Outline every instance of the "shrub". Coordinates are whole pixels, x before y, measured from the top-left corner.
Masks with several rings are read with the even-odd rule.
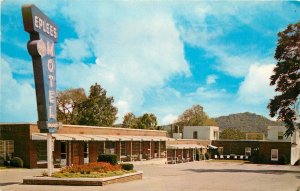
[[[41,175],[44,176],[48,176],[48,175],[47,171],[43,171]]]
[[[135,165],[128,163],[124,163],[126,164],[121,164],[123,170],[128,170],[126,171],[133,170],[134,166]]]
[[[196,161],[199,161],[200,160],[200,156],[197,152],[196,154]]]
[[[116,165],[117,163],[117,155],[111,154],[102,154],[98,156],[98,160],[96,161],[101,162],[105,162],[109,163],[113,165]]]
[[[209,160],[211,158],[211,154],[207,152],[206,151],[205,156],[206,160]]]
[[[284,155],[282,155],[279,157],[278,164],[284,165],[288,163],[288,160],[286,156]]]
[[[11,161],[11,166],[15,167],[19,167],[23,168],[23,164],[24,164],[22,159],[18,157],[14,157]]]
[[[250,156],[249,160],[254,163],[261,164],[266,163],[264,154],[260,153],[254,153],[254,154]]]

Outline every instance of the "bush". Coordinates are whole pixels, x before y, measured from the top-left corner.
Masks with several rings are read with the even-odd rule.
[[[208,160],[211,158],[211,154],[207,152],[205,154],[205,159]]]
[[[200,156],[197,152],[196,154],[196,161],[199,161],[200,160]]]
[[[121,164],[123,170],[127,170],[128,171],[133,170],[133,166],[134,168],[133,164],[127,163],[123,164]]]
[[[254,154],[250,156],[249,160],[254,163],[258,164],[262,164],[266,163],[265,155],[261,153],[256,152],[255,154],[254,152]]]
[[[117,163],[117,155],[111,154],[102,154],[98,156],[98,160],[96,161],[101,162],[105,162],[109,163],[113,165],[116,165]]]
[[[19,167],[23,168],[23,164],[24,164],[22,159],[18,157],[14,157],[11,161],[11,166],[15,167]]]
[[[287,157],[284,155],[283,155],[279,157],[278,164],[284,165],[288,163]]]

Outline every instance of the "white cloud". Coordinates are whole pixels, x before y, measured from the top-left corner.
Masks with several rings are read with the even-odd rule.
[[[206,84],[209,85],[216,83],[216,81],[218,78],[218,76],[216,75],[208,75],[206,79]]]
[[[1,106],[0,113],[0,122],[33,122],[37,121],[37,111],[35,97],[35,92],[29,83],[20,83],[13,78],[12,74],[12,70],[9,63],[1,57],[1,61],[0,74],[1,72],[0,85],[1,90],[0,99]]]
[[[131,112],[130,106],[128,102],[123,100],[118,100],[116,104],[114,105],[118,108],[118,112],[117,116],[119,120],[119,121],[123,121],[122,120],[124,116],[124,115],[121,114],[125,114],[129,112],[130,110]]]
[[[66,6],[62,9],[62,13],[70,19],[74,26],[80,39],[82,39],[92,52],[97,59],[96,63],[88,66],[77,61],[83,56],[87,55],[86,53],[82,55],[66,54],[75,62],[71,65],[61,66],[61,73],[58,69],[58,83],[63,87],[71,87],[76,84],[87,89],[93,83],[98,82],[108,91],[109,95],[113,95],[118,106],[120,100],[124,101],[130,106],[120,110],[119,116],[125,115],[128,108],[132,109],[136,111],[141,111],[144,98],[143,93],[150,88],[162,86],[174,75],[190,75],[189,66],[184,57],[184,47],[174,21],[172,17],[172,13],[165,7],[152,4],[126,3],[104,3],[98,4],[86,2],[77,4],[71,3]],[[62,45],[63,51],[71,50],[71,43]],[[81,10],[90,10],[85,13]],[[89,14],[93,12],[102,14]]]
[[[62,50],[58,56],[58,58],[72,59],[73,60],[77,62],[84,58],[89,57],[91,56],[91,52],[89,51],[89,47],[87,43],[82,39],[66,39],[61,45]]]
[[[167,125],[165,124],[170,124],[174,123],[178,116],[176,115],[170,114],[168,114],[163,117],[161,122],[163,123],[161,124]]]
[[[241,7],[234,2],[226,7],[221,3],[181,3],[165,6],[168,3],[108,2],[66,2],[56,1],[50,4],[39,1],[33,1],[51,18],[60,11],[61,16],[52,18],[64,18],[62,24],[66,18],[74,27],[77,38],[65,39],[61,46],[62,52],[58,57],[70,59],[72,63],[67,65],[57,62],[57,83],[60,88],[71,88],[84,87],[87,92],[90,86],[96,82],[100,83],[108,92],[109,96],[115,96],[115,104],[119,110],[118,116],[120,121],[125,113],[133,112],[137,115],[147,112],[153,112],[158,116],[160,123],[168,123],[186,109],[195,104],[203,105],[207,113],[211,116],[225,115],[231,113],[249,111],[265,115],[266,109],[262,103],[271,95],[265,82],[266,80],[254,74],[264,71],[262,64],[253,66],[254,63],[272,63],[268,60],[264,60],[250,51],[240,50],[228,43],[222,45],[217,39],[230,33],[233,27],[238,27],[239,22],[243,23],[250,27],[258,28],[261,26],[254,26],[255,5],[249,11],[241,11]],[[208,57],[216,58],[220,64],[214,68],[235,77],[246,77],[239,90],[238,94],[229,92],[223,89],[211,89],[207,87],[198,87],[193,93],[176,90],[168,87],[167,82],[175,75],[181,75],[190,76],[189,66],[185,59],[183,42],[192,46],[204,49]],[[11,76],[11,70],[16,71],[21,74],[28,74],[32,68],[31,62],[23,66],[12,64],[19,60],[12,61],[7,58],[9,72],[5,71],[9,75],[1,82],[1,88],[6,88],[0,92],[6,97],[1,99],[1,104],[5,102],[5,106],[0,107],[12,114],[11,121],[19,120],[18,118],[26,115],[16,114],[24,111],[34,117],[32,121],[36,121],[36,107],[34,91],[28,84],[17,81]],[[83,59],[92,56],[97,58],[93,63],[83,63]],[[178,25],[178,15],[184,17],[186,25]],[[207,77],[207,85],[215,83],[217,78]],[[21,1],[17,3],[13,2],[11,8],[20,7]],[[216,17],[216,22],[209,23],[209,18]],[[16,113],[8,109],[16,107]],[[6,87],[15,87],[16,92]],[[19,102],[19,106],[8,107]],[[150,91],[151,96],[144,96]],[[11,100],[20,101],[15,103]],[[21,118],[27,120],[32,118]],[[263,93],[257,89],[262,89]]]
[[[223,3],[212,3],[202,2],[189,7],[188,12],[178,13],[184,22],[179,21],[178,27],[180,31],[182,39],[188,44],[205,50],[207,57],[212,57],[216,59],[218,63],[215,68],[231,76],[239,78],[244,78],[253,62],[264,63],[273,61],[272,57],[268,58],[262,57],[260,50],[256,47],[251,47],[251,45],[241,46],[242,45],[236,46],[233,41],[219,41],[224,37],[225,37],[240,26],[246,26],[252,28],[256,31],[259,31],[264,34],[269,33],[274,35],[274,31],[270,31],[264,23],[257,22],[256,18],[263,12],[268,12],[273,13],[274,8],[278,9],[278,5],[275,6],[271,5],[266,7],[261,3],[250,3],[244,4],[236,2],[227,2],[225,7]],[[286,17],[283,13],[280,17]]]
[[[238,97],[241,102],[248,104],[257,104],[264,103],[274,96],[275,94],[274,88],[269,85],[270,81],[270,77],[273,72],[273,68],[276,66],[273,64],[267,64],[261,65],[253,64],[252,66],[251,64],[249,71],[244,80],[241,84],[240,87],[238,91]]]
[[[10,71],[16,73],[16,74],[25,75],[33,75],[33,70],[32,61],[30,60],[25,60],[18,58],[10,57],[6,55],[1,55],[4,60],[5,60],[8,65],[9,63]]]

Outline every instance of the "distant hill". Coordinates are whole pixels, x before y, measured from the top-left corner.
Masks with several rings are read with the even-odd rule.
[[[272,121],[263,116],[254,113],[244,112],[246,113],[241,113],[233,114],[226,116],[222,116],[215,118],[214,118],[219,126],[221,131],[227,128],[232,128],[241,130],[243,132],[261,132],[265,133],[267,132],[267,128],[268,126],[272,126],[285,125],[281,122],[278,122]]]

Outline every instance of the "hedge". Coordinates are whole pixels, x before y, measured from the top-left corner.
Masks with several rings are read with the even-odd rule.
[[[24,164],[22,159],[18,157],[14,157],[11,161],[11,166],[15,167],[19,167],[23,168],[23,164]]]
[[[279,164],[283,165],[288,164],[288,160],[286,156],[285,155],[281,155],[279,158],[278,163]]]
[[[117,155],[111,154],[101,154],[98,156],[98,160],[96,161],[101,162],[107,162],[113,165],[116,165],[117,163]]]
[[[126,171],[133,170],[134,166],[133,164],[127,163],[123,163],[125,164],[121,164],[123,170],[128,170]]]
[[[207,152],[205,154],[205,159],[208,160],[211,158],[211,154]]]

